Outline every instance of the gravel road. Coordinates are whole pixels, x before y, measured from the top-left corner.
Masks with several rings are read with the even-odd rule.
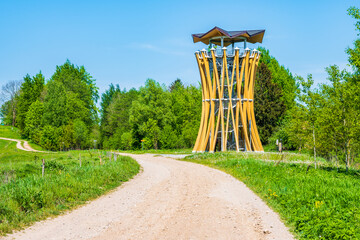
[[[77,209],[55,218],[36,223],[32,227],[8,236],[3,239],[22,239],[26,240],[41,239],[77,239],[170,239],[277,239],[294,239],[275,213],[258,197],[241,182],[222,172],[211,168],[193,163],[179,161],[161,156],[156,157],[150,154],[138,155],[129,155],[140,163],[143,170],[136,177],[110,193],[99,198]]]
[[[21,150],[25,151],[40,152],[45,152],[43,151],[39,151],[32,148],[27,141],[23,140],[13,139],[0,137],[1,140],[13,141],[17,142],[17,143],[16,147]],[[24,143],[22,146],[21,142],[25,142]]]

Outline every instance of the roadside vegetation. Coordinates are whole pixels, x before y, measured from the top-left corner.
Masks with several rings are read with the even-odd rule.
[[[39,153],[22,151],[15,148],[17,143],[3,140],[0,140],[0,236],[8,233],[15,229],[20,229],[36,221],[44,219],[50,216],[57,215],[67,210],[82,204],[103,194],[127,181],[140,171],[138,163],[129,157],[117,156],[116,162],[113,155],[110,159],[106,152],[93,150],[89,151],[73,151],[53,153]],[[45,173],[42,177],[42,159],[45,159]]]
[[[277,212],[299,239],[360,239],[360,171],[353,169],[347,171],[344,165],[336,167],[323,163],[316,169],[307,164],[300,164],[288,162],[280,162],[274,157],[268,161],[259,160],[258,155],[254,154],[217,153],[215,154],[198,154],[187,157],[185,161],[190,161],[202,164],[222,170],[232,175],[244,183],[252,190],[260,196],[267,204]]]
[[[21,137],[20,130],[18,128],[11,126],[0,126],[0,137],[6,138],[17,139],[21,139]]]
[[[185,149],[162,149],[154,150],[156,149],[142,150],[120,150],[119,152],[135,154],[142,154],[146,153],[155,154],[170,154],[179,155],[188,154],[188,155],[192,154],[192,149],[188,148],[183,148]]]

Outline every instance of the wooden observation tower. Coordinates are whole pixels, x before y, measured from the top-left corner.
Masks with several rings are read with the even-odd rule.
[[[237,150],[235,151],[263,151],[255,120],[254,109],[254,88],[256,71],[260,57],[260,52],[255,49],[252,50],[246,47],[247,42],[253,43],[262,42],[265,30],[237,31],[227,31],[216,27],[205,33],[195,34],[192,35],[194,43],[198,42],[202,42],[209,47],[195,53],[199,69],[202,88],[202,116],[197,138],[194,147],[193,152]],[[240,42],[244,44],[244,51],[234,45]]]

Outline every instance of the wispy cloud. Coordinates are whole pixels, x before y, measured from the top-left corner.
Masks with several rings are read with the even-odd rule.
[[[175,51],[171,49],[168,49],[163,47],[159,47],[155,45],[148,43],[132,43],[131,46],[133,48],[138,48],[155,52],[157,53],[169,55],[183,56],[187,55],[183,52],[185,51]]]

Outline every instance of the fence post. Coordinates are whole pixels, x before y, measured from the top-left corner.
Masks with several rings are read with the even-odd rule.
[[[45,171],[45,161],[46,160],[42,159],[42,177],[44,177]]]
[[[114,153],[114,161],[118,160],[117,159],[117,155],[118,154]]]
[[[101,151],[99,150],[98,152],[99,156],[99,160],[101,166],[102,164]]]

